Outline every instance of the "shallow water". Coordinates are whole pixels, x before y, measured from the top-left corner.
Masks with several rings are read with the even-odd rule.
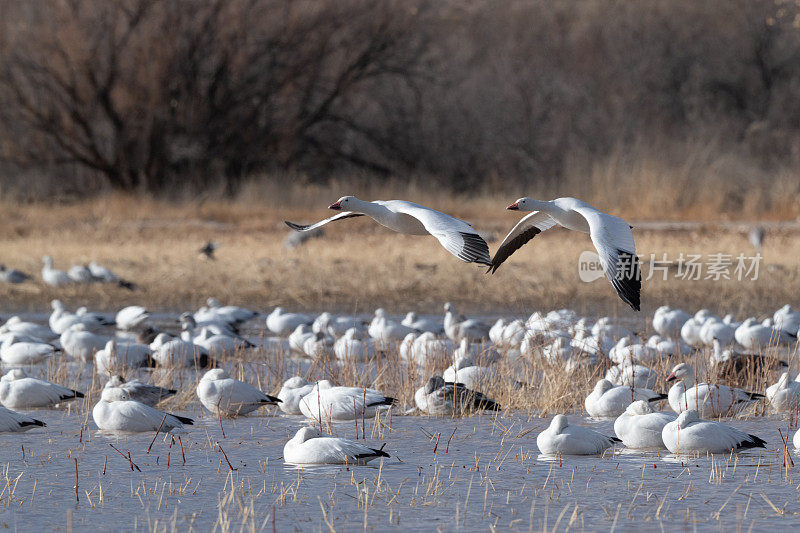
[[[175,412],[195,418],[195,424],[174,437],[154,434],[107,435],[98,431],[90,416],[93,397],[59,410],[27,411],[48,425],[22,434],[0,434],[0,522],[11,529],[135,530],[225,530],[309,531],[402,530],[485,531],[491,529],[520,531],[539,530],[742,530],[797,526],[799,467],[784,470],[779,427],[785,436],[787,422],[777,417],[727,421],[768,441],[768,449],[712,458],[681,458],[666,454],[619,449],[602,457],[543,458],[536,449],[536,436],[550,420],[506,410],[497,416],[479,415],[458,420],[400,415],[398,411],[374,421],[339,423],[332,428],[337,436],[354,439],[364,434],[369,445],[379,447],[384,443],[391,458],[365,467],[326,466],[304,467],[283,464],[283,444],[307,421],[302,417],[282,415],[274,407],[237,420],[219,420],[203,410],[196,400]],[[59,367],[69,377],[61,381],[88,391],[93,379],[90,365],[71,363]],[[592,421],[573,414],[569,420],[613,436],[613,421]],[[193,371],[177,375],[174,384],[188,390],[197,380]],[[283,366],[284,376],[306,368],[310,362],[294,359]],[[30,375],[53,377],[52,363],[27,369]],[[247,373],[263,363],[252,362],[242,368]]]

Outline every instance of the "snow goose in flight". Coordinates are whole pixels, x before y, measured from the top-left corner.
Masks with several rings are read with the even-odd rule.
[[[437,238],[444,248],[464,262],[491,265],[488,245],[469,223],[432,209],[412,202],[400,200],[380,201],[364,201],[352,196],[344,196],[328,207],[343,212],[311,225],[303,226],[286,221],[287,226],[298,231],[308,231],[333,221],[366,215],[385,227],[399,233],[414,235],[432,235]]]
[[[599,455],[620,440],[615,437],[609,437],[593,430],[578,426],[569,426],[566,415],[560,414],[554,417],[547,429],[539,433],[536,440],[537,446],[541,453],[548,455]]]
[[[38,427],[45,427],[46,423],[28,416],[0,406],[0,432],[23,432]]]
[[[317,383],[308,394],[300,400],[299,407],[303,415],[308,418],[319,422],[323,420],[337,421],[352,420],[356,418],[374,418],[379,411],[388,409],[397,401],[393,398],[384,396],[381,392],[369,388],[334,386],[327,380],[322,380]]]
[[[662,431],[665,425],[675,420],[678,415],[671,413],[655,412],[645,400],[637,400],[629,405],[621,415],[614,421],[614,431],[626,447],[634,449],[665,449],[662,437]]]
[[[42,271],[42,278],[45,283],[53,287],[60,287],[71,284],[73,283],[73,279],[63,271],[59,270],[53,268],[53,260],[49,255],[45,255],[42,259],[44,265]]]
[[[582,201],[572,198],[560,198],[550,201],[541,201],[530,198],[521,198],[508,207],[508,210],[533,211],[518,222],[505,238],[492,259],[489,272],[495,272],[500,265],[518,249],[538,234],[558,224],[568,229],[588,233],[599,255],[604,271],[620,298],[636,311],[640,311],[640,299],[641,279],[639,262],[636,253],[635,244],[630,225],[622,219],[602,212]]]
[[[435,375],[427,381],[425,385],[417,390],[414,397],[416,406],[422,412],[433,415],[443,415],[448,416],[465,414],[478,410],[484,410],[499,411],[501,408],[499,404],[477,391],[471,390],[460,383],[446,382],[442,376]]]
[[[311,392],[314,388],[314,383],[311,383],[299,376],[295,376],[285,381],[277,397],[282,401],[277,406],[285,413],[298,415],[302,414],[300,407],[300,402],[303,397]]]
[[[29,377],[21,368],[14,368],[0,378],[0,402],[6,407],[12,409],[25,409],[49,407],[66,401],[84,397],[83,393],[47,381]]]
[[[585,398],[585,407],[588,414],[595,418],[608,418],[617,417],[622,414],[629,405],[635,401],[642,400],[649,402],[656,402],[667,399],[667,395],[657,393],[649,389],[639,388],[632,388],[625,386],[614,386],[609,380],[601,379],[596,384],[592,392]]]
[[[727,425],[714,421],[702,420],[696,410],[687,410],[680,414],[676,420],[665,425],[662,431],[662,439],[665,446],[669,451],[675,454],[687,454],[696,453],[703,454],[726,453],[743,449],[756,448],[765,448],[766,442],[757,436],[749,434]]]
[[[666,380],[668,382],[677,380],[676,384],[672,386],[668,392],[668,400],[671,407],[675,412],[680,413],[689,410],[696,410],[703,416],[719,417],[727,415],[737,407],[763,396],[763,395],[721,385],[713,385],[706,383],[695,383],[695,373],[691,366],[685,363],[681,363],[673,368],[671,373]]]
[[[135,432],[150,432],[159,430],[165,432],[183,428],[184,424],[193,425],[193,419],[167,413],[145,404],[132,399],[127,391],[119,387],[103,388],[100,401],[93,407],[92,414],[95,423],[99,429],[104,431]]]
[[[234,417],[247,414],[265,405],[275,405],[281,401],[280,399],[266,394],[256,387],[246,382],[231,378],[225,370],[217,368],[207,371],[200,380],[196,390],[196,394],[205,408],[216,415],[228,417]]]
[[[370,448],[362,444],[324,434],[312,427],[304,427],[299,430],[292,439],[285,444],[283,453],[285,462],[291,464],[333,464],[364,465],[370,461],[379,457],[391,457],[381,449]]]
[[[119,388],[125,391],[131,399],[149,406],[154,406],[161,401],[176,394],[177,390],[160,387],[143,383],[137,379],[125,380],[122,376],[114,375],[106,383],[104,388]]]

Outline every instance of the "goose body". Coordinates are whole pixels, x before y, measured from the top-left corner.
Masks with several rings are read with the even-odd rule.
[[[98,373],[103,373],[109,375],[119,372],[123,372],[140,368],[150,366],[152,361],[150,347],[147,345],[131,343],[117,343],[114,339],[110,339],[102,349],[97,351],[94,355],[95,367]]]
[[[399,200],[365,202],[353,196],[344,196],[330,206],[331,209],[343,212],[312,225],[302,226],[287,221],[286,225],[298,231],[309,231],[333,221],[366,215],[385,227],[399,233],[414,235],[433,235],[446,250],[464,262],[490,265],[488,245],[469,223],[432,209],[412,202]]]
[[[133,305],[124,308],[117,312],[115,319],[116,324],[119,329],[131,331],[142,327],[145,322],[149,319],[150,315],[146,308],[137,305]]]
[[[0,378],[0,403],[10,409],[27,409],[49,407],[71,400],[84,397],[83,393],[47,381],[29,377],[23,370],[18,368],[11,370]]]
[[[213,413],[221,416],[234,417],[247,414],[265,405],[274,405],[280,402],[280,399],[266,394],[256,387],[245,382],[231,378],[223,369],[213,369],[206,372],[201,379],[196,389],[196,393],[204,407]]]
[[[283,413],[298,415],[304,414],[300,408],[300,402],[303,397],[311,393],[314,388],[315,384],[309,382],[300,376],[296,376],[288,379],[284,382],[278,397],[281,401],[278,406]]]
[[[416,313],[410,311],[401,322],[400,324],[421,332],[430,332],[436,334],[444,333],[444,326],[441,320],[434,318],[418,317]]]
[[[63,271],[53,268],[53,262],[51,256],[44,256],[42,259],[43,263],[42,276],[43,281],[49,286],[57,288],[72,284],[73,280],[68,274]]]
[[[662,437],[662,432],[665,425],[675,420],[678,415],[671,413],[655,412],[651,406],[644,400],[637,400],[629,405],[623,413],[615,420],[614,425],[615,434],[620,438],[625,446],[632,449],[665,449]]]
[[[164,433],[176,429],[181,429],[185,425],[192,425],[193,421],[189,418],[167,413],[145,404],[131,399],[129,394],[123,389],[118,387],[103,388],[100,401],[93,407],[92,416],[95,423],[100,430],[131,433],[146,432],[153,432],[160,428]]]
[[[5,338],[0,347],[0,358],[4,363],[14,365],[22,365],[39,363],[56,352],[56,348],[49,344],[30,340],[26,341],[18,341],[16,335],[12,334]]]
[[[151,385],[143,383],[137,379],[127,380],[118,375],[112,375],[107,383],[106,381],[105,388],[119,388],[126,392],[130,399],[150,406],[154,406],[161,401],[176,394],[178,390],[164,388],[159,386]]]
[[[273,333],[279,336],[286,336],[293,332],[299,325],[304,324],[312,325],[313,318],[303,314],[284,312],[282,307],[277,307],[266,317],[266,324],[268,329]]]
[[[594,389],[585,399],[585,407],[588,414],[596,418],[614,418],[620,416],[630,404],[638,400],[643,400],[647,402],[655,402],[666,399],[666,395],[660,394],[648,389],[639,389],[622,386],[614,386],[609,380],[601,379],[596,384]]]
[[[0,263],[0,281],[13,284],[18,284],[23,283],[31,279],[31,276],[19,270],[12,268],[8,268],[4,265]]]
[[[789,374],[785,371],[780,377],[777,383],[770,386],[766,389],[766,396],[773,410],[779,412],[790,412],[796,410],[800,402],[800,382],[794,381],[789,379]]]
[[[51,341],[59,337],[49,327],[36,323],[23,321],[17,316],[11,316],[2,327],[0,325],[0,333],[12,333],[21,336],[25,336],[39,339],[45,342]]]
[[[426,414],[450,416],[480,410],[500,411],[500,405],[479,392],[470,389],[459,383],[446,382],[442,376],[435,375],[428,380],[425,385],[417,390],[414,397],[417,408]]]
[[[665,446],[670,452],[677,454],[697,453],[702,454],[728,453],[744,449],[760,447],[764,449],[766,442],[756,436],[748,434],[735,428],[718,422],[702,420],[696,410],[688,410],[680,414],[676,420],[665,425],[662,431],[662,439]]]
[[[482,321],[474,319],[468,319],[458,316],[455,306],[449,302],[444,305],[445,315],[443,325],[444,331],[451,340],[455,342],[459,342],[465,338],[471,342],[480,342],[489,338],[489,333],[490,327]]]
[[[605,379],[616,385],[633,386],[639,388],[654,388],[658,382],[659,378],[657,373],[651,369],[645,366],[626,362],[612,367],[605,373]]]
[[[578,426],[570,426],[565,415],[559,414],[554,417],[548,428],[538,434],[536,441],[540,452],[547,455],[596,455],[601,454],[607,449],[613,446],[616,438],[606,436],[591,429]]]
[[[108,336],[100,335],[87,331],[86,326],[82,323],[76,323],[61,334],[60,339],[61,346],[66,354],[80,361],[87,362],[93,361],[96,352],[105,348],[110,339]]]
[[[379,457],[389,457],[389,454],[379,449],[373,449],[359,443],[323,434],[317,429],[309,427],[303,427],[285,444],[283,452],[284,462],[292,464],[336,464],[363,465]]]
[[[693,369],[684,362],[673,368],[672,373],[667,377],[667,381],[677,381],[669,390],[668,397],[670,406],[677,414],[689,410],[697,411],[700,416],[718,417],[728,415],[735,410],[762,395],[722,385],[713,385],[706,383],[696,383]]]
[[[303,353],[305,341],[317,335],[311,330],[311,325],[303,323],[305,324],[299,324],[295,329],[288,337],[288,341],[290,349],[297,352]]]
[[[299,407],[303,415],[310,419],[319,421],[324,420],[339,421],[352,420],[356,418],[373,418],[378,411],[388,409],[395,403],[395,399],[384,395],[375,389],[352,387],[333,386],[325,379],[316,384],[308,394],[302,397],[299,403]]]
[[[166,334],[160,333],[150,347],[153,351],[152,356],[155,362],[162,366],[183,368],[204,367],[208,366],[211,362],[206,349],[191,342],[180,339],[170,339]]]
[[[672,309],[667,306],[662,306],[657,309],[654,315],[652,325],[658,334],[665,338],[674,339],[680,337],[682,327],[692,316],[680,309]]]
[[[373,339],[364,339],[356,328],[351,328],[346,331],[344,335],[335,341],[333,348],[334,353],[337,359],[351,361],[362,362],[374,359],[377,353],[375,343]]]

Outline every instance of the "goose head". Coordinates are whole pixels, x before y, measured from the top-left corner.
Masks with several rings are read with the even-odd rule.
[[[15,368],[10,370],[4,375],[0,379],[0,380],[8,382],[14,381],[20,379],[26,378],[27,375],[23,369],[19,368]]]
[[[51,309],[54,311],[63,311],[65,308],[63,302],[57,299],[55,299],[51,301]]]
[[[682,429],[686,428],[689,425],[700,421],[700,418],[696,410],[688,410],[681,413],[678,417],[676,421],[678,427]]]
[[[430,394],[437,390],[438,390],[445,386],[445,381],[442,376],[438,375],[433,375],[426,383],[424,389],[426,394]]]
[[[347,195],[349,196],[344,196],[329,206],[329,209],[334,210],[352,210],[358,199],[351,195]]]
[[[322,434],[318,429],[311,427],[306,426],[300,429],[291,440],[301,443],[311,439],[320,437]]]
[[[446,302],[444,305],[444,311],[447,313],[455,313],[455,307],[450,302]]]
[[[652,408],[646,401],[642,400],[637,400],[629,405],[626,409],[625,412],[630,415],[644,415],[649,414],[655,412]]]
[[[305,379],[300,376],[295,376],[286,380],[283,384],[283,388],[294,389],[300,388],[305,386],[310,383]]]
[[[554,434],[559,434],[568,427],[568,420],[566,416],[562,414],[559,414],[554,417],[549,427]]]
[[[216,368],[207,371],[202,377],[200,381],[211,381],[227,379],[230,377],[225,370],[220,368]]]
[[[674,367],[669,375],[666,379],[667,382],[678,380],[692,380],[694,377],[694,373],[693,369],[689,365],[685,363],[681,363]]]
[[[130,396],[127,391],[121,388],[117,387],[109,387],[103,389],[101,396],[101,400],[106,402],[125,401],[130,400]]]

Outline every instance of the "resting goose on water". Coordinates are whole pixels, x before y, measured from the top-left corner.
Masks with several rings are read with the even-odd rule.
[[[636,311],[640,311],[640,297],[641,283],[640,266],[636,253],[635,244],[630,225],[620,218],[604,213],[584,202],[573,198],[560,198],[550,201],[541,201],[530,198],[521,198],[506,208],[507,210],[534,211],[520,220],[504,239],[491,261],[489,272],[494,273],[500,265],[522,246],[538,234],[558,224],[568,229],[588,233],[599,255],[604,271],[620,298]]]
[[[378,457],[389,457],[389,454],[380,449],[369,448],[363,444],[331,436],[311,427],[304,427],[299,430],[294,437],[285,444],[283,453],[285,462],[291,464],[336,464],[363,465]]]
[[[345,196],[329,206],[329,209],[342,211],[341,213],[311,225],[300,225],[286,221],[287,225],[296,231],[309,231],[334,221],[366,215],[385,227],[399,233],[414,235],[433,235],[449,252],[465,262],[491,265],[488,246],[484,240],[473,228],[471,224],[443,213],[415,203],[401,200],[379,201],[365,201],[352,196]]]

